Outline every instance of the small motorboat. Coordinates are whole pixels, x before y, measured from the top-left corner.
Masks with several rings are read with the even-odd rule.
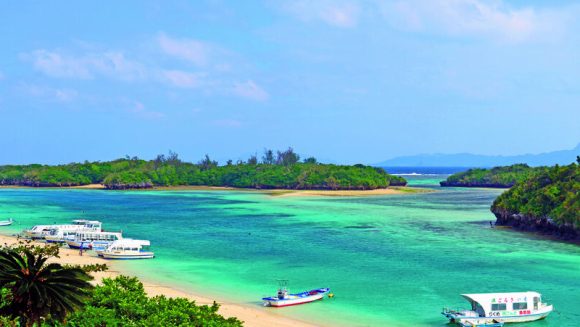
[[[264,306],[277,307],[282,307],[303,304],[323,299],[325,295],[329,294],[331,288],[321,288],[294,294],[289,294],[287,287],[287,282],[288,281],[284,280],[280,282],[280,287],[276,296],[261,298],[264,302]]]
[[[12,218],[7,219],[9,220],[0,221],[0,226],[7,226],[12,225],[13,221]]]

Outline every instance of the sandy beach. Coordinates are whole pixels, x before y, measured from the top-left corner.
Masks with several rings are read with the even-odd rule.
[[[310,326],[317,326],[312,324],[282,316],[274,311],[278,309],[253,307],[216,300],[220,305],[219,313],[226,317],[235,317],[244,322],[245,326],[269,327],[274,326],[288,327],[293,326],[303,327]],[[60,258],[53,258],[50,260],[64,264],[77,264],[81,265],[90,264],[101,264],[106,263],[109,267],[108,271],[92,273],[95,279],[92,283],[99,284],[103,278],[109,278],[121,275],[133,275],[128,271],[122,271],[114,261],[102,259],[91,253],[85,253],[80,257],[79,251],[63,247],[60,251]],[[164,295],[168,297],[183,297],[194,301],[200,305],[210,305],[215,301],[202,295],[185,292],[149,281],[142,281],[146,292],[151,296],[160,295]],[[13,236],[0,235],[0,244],[14,244],[18,242],[17,238]]]
[[[346,197],[359,196],[369,196],[390,195],[416,193],[433,192],[435,190],[404,186],[397,186],[393,187],[369,190],[306,190],[284,189],[257,189],[211,186],[168,186],[166,187],[155,187],[144,189],[130,189],[125,191],[141,192],[154,191],[221,191],[250,192],[259,193],[279,197],[299,197],[326,196],[330,197],[335,196],[342,196]],[[13,188],[50,189],[84,189],[105,190],[104,184],[88,184],[88,185],[65,187],[44,187],[8,186],[0,186],[0,188]]]

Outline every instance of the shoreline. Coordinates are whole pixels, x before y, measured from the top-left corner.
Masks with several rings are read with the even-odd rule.
[[[178,290],[173,287],[161,284],[149,279],[140,279],[148,296],[152,297],[159,295],[163,295],[167,297],[181,297],[195,301],[196,305],[211,305],[214,301],[220,305],[219,313],[225,317],[235,317],[244,322],[246,326],[268,327],[273,326],[289,327],[293,326],[304,327],[318,326],[301,320],[280,315],[273,312],[265,308],[262,310],[256,307],[219,300],[213,300],[206,296],[200,294]],[[77,250],[61,247],[59,252],[60,258],[51,258],[49,262],[57,262],[63,264],[77,264],[81,265],[92,264],[101,264],[106,263],[109,269],[103,272],[92,272],[91,274],[95,279],[91,282],[94,284],[99,284],[103,278],[114,278],[120,275],[135,276],[130,270],[124,269],[115,261],[100,258],[88,252],[81,256]],[[18,242],[17,237],[12,235],[0,234],[0,244],[6,244],[10,245]],[[40,242],[34,242],[40,245],[45,244]]]
[[[368,190],[308,190],[286,189],[263,189],[241,188],[218,186],[186,186],[159,186],[143,189],[136,189],[114,190],[118,191],[145,192],[156,191],[223,191],[259,193],[276,197],[308,197],[319,196],[328,197],[369,196],[388,195],[407,194],[435,192],[435,190],[423,188],[404,186],[397,186]],[[68,189],[83,190],[107,190],[103,184],[90,184],[81,186],[45,187],[39,187],[12,185],[0,185],[0,189],[60,189],[64,190]]]

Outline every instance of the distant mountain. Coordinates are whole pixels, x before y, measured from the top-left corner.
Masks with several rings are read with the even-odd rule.
[[[574,149],[557,151],[538,154],[527,154],[511,156],[501,156],[481,155],[465,153],[455,154],[424,154],[398,157],[375,164],[375,166],[387,167],[486,167],[505,166],[520,163],[525,163],[531,166],[541,166],[558,164],[563,165],[572,163],[576,160],[576,156],[580,155],[580,143]]]

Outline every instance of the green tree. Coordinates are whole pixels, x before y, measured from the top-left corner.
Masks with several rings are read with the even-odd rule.
[[[82,307],[86,298],[87,292],[93,287],[88,281],[93,278],[80,268],[66,268],[57,263],[46,263],[48,257],[42,254],[36,255],[25,249],[23,254],[13,250],[3,249],[0,253],[0,288],[8,289],[7,304],[0,309],[0,313],[5,316],[9,316],[13,318],[20,317],[21,325],[32,326],[36,323],[40,325],[42,318],[50,318],[57,321],[63,321],[68,314]]]

